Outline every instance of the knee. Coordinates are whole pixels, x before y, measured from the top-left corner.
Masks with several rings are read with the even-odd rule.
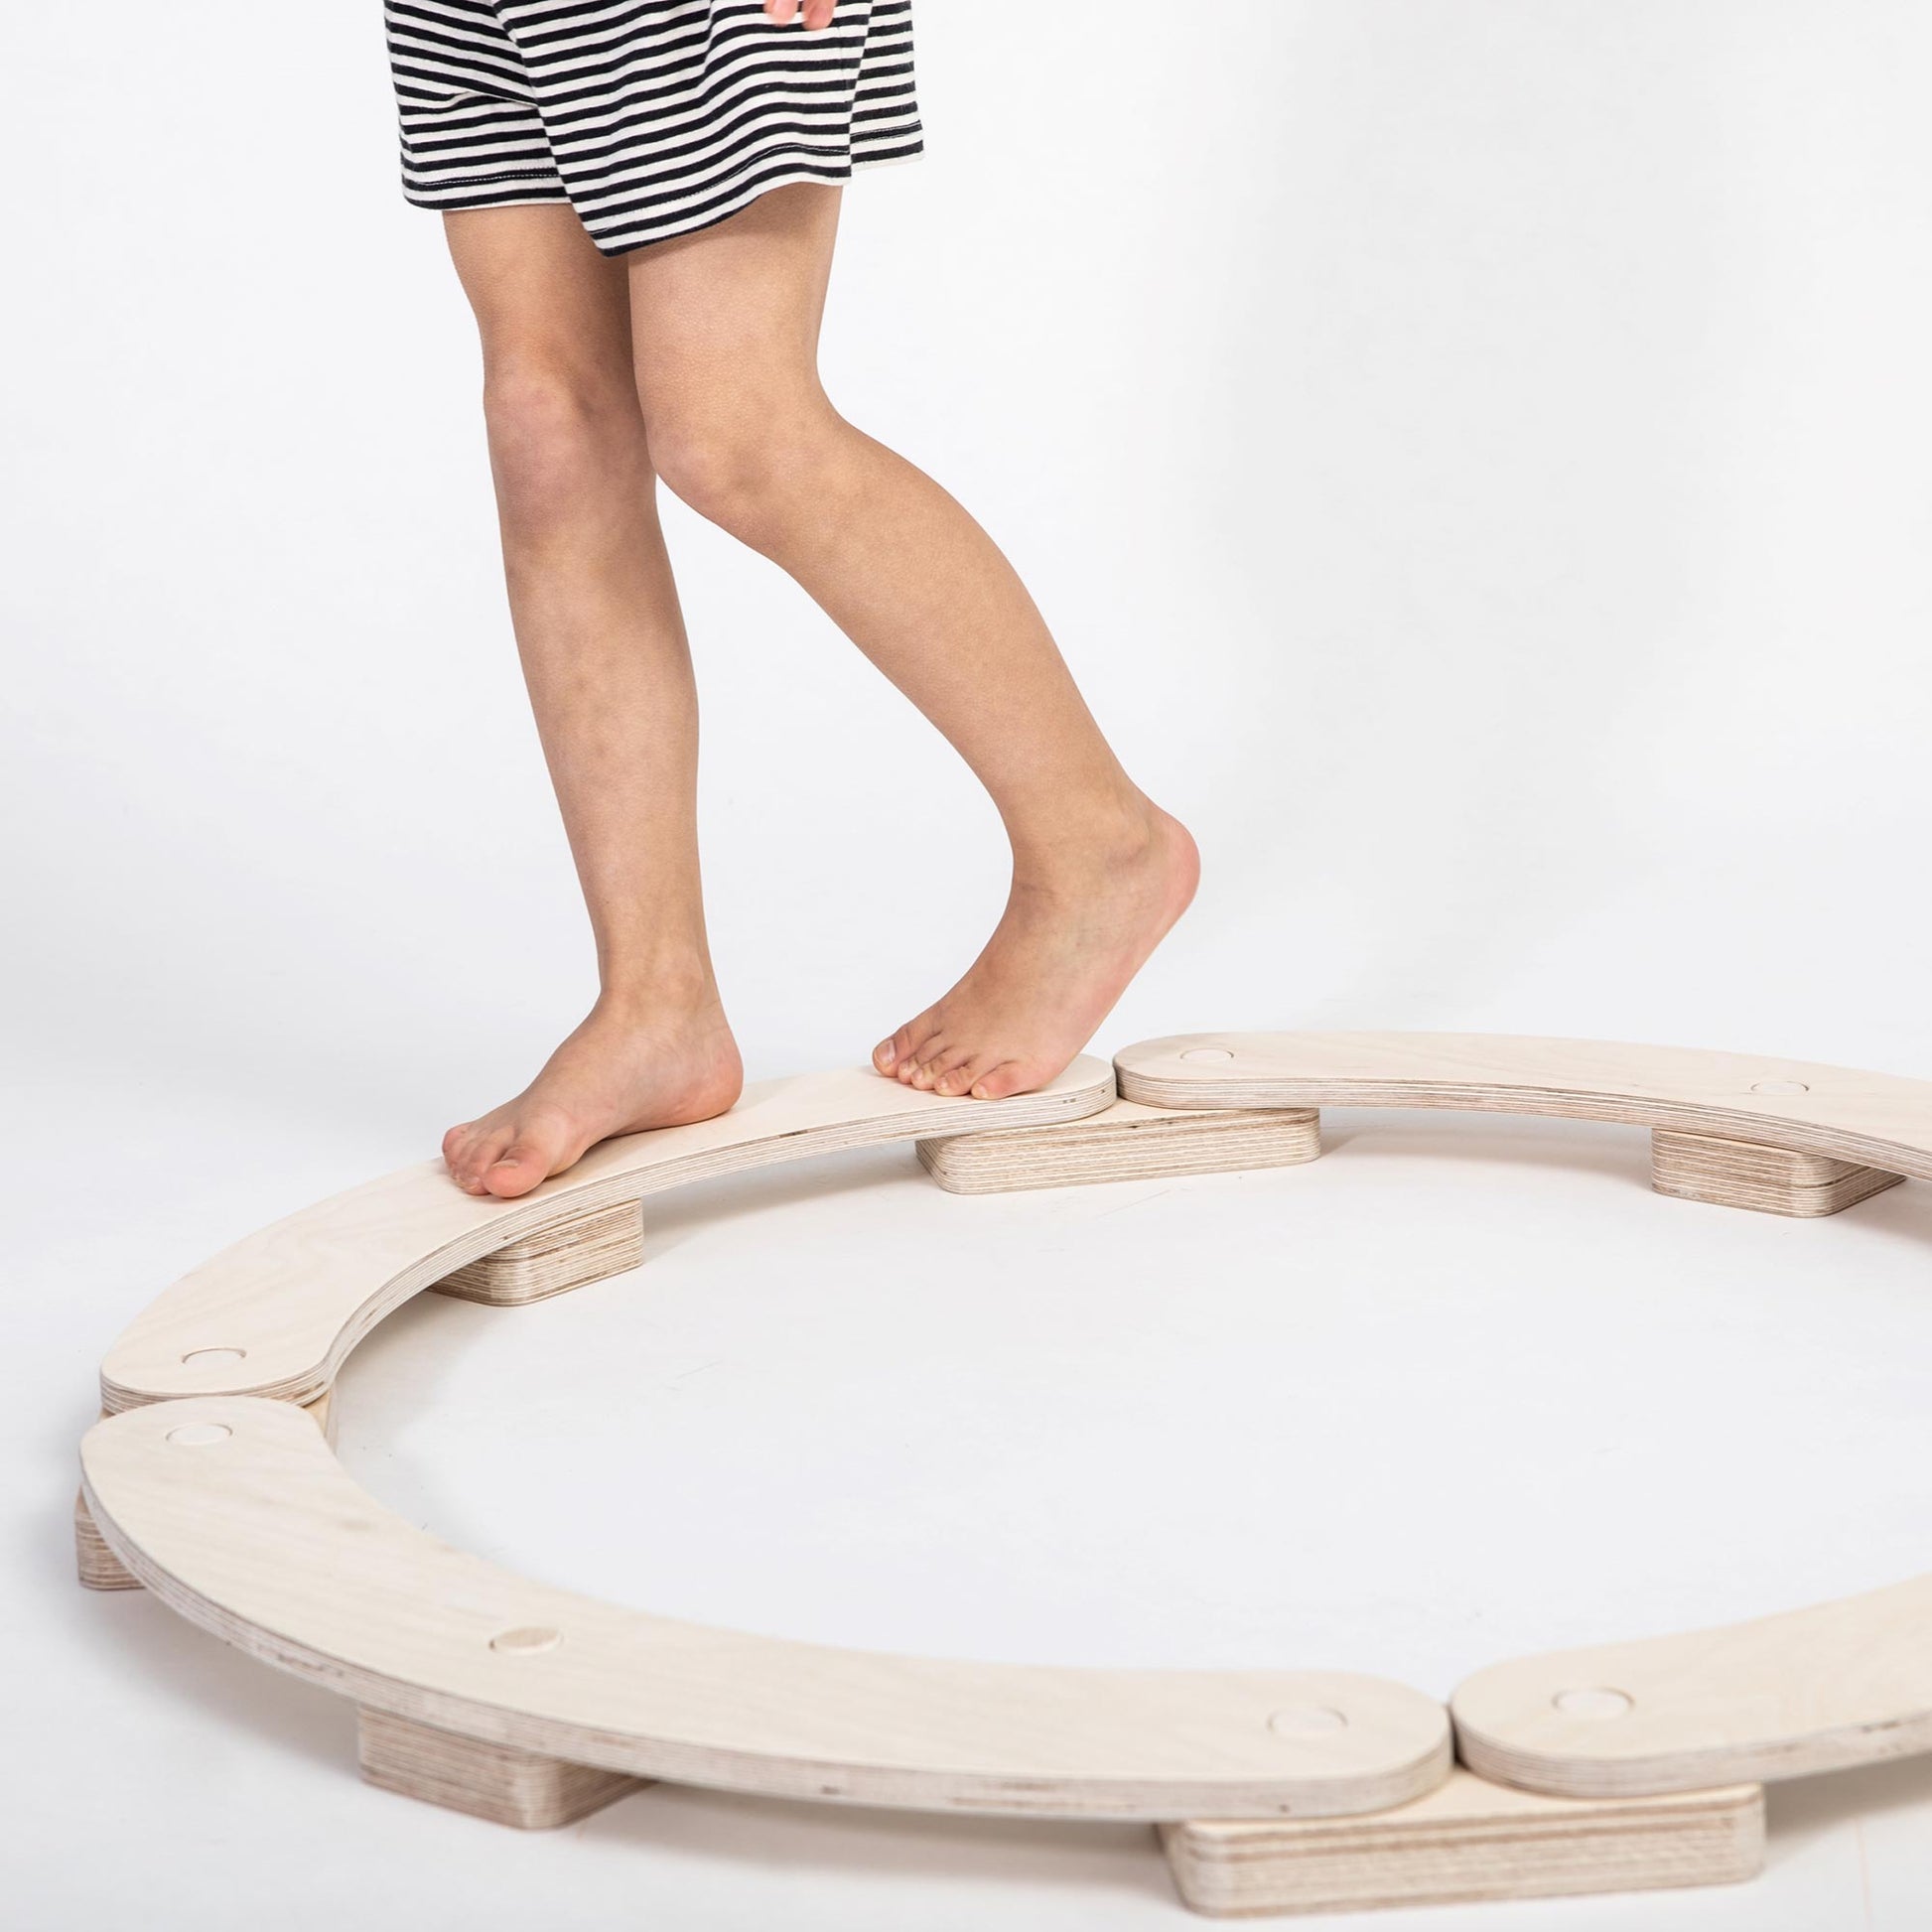
[[[537,362],[512,361],[487,369],[484,387],[484,408],[491,462],[500,508],[506,526],[519,533],[536,534],[570,521],[591,498],[611,484],[624,461],[627,446],[642,458],[641,422],[632,392],[566,367]]]
[[[782,544],[786,529],[814,492],[829,459],[836,422],[822,420],[817,412],[748,412],[735,409],[729,413],[673,411],[650,418],[647,432],[652,466],[667,487],[692,509],[753,548],[768,553]]]

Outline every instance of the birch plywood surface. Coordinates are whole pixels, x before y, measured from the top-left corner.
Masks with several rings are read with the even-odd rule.
[[[615,1139],[595,1148],[575,1168],[514,1202],[478,1199],[456,1188],[439,1162],[412,1166],[317,1204],[246,1238],[184,1277],[139,1315],[108,1352],[101,1370],[102,1407],[114,1412],[149,1401],[206,1393],[251,1393],[300,1402],[324,1391],[354,1344],[401,1302],[476,1262],[573,1216],[589,1215],[690,1182],[814,1155],[950,1133],[1065,1122],[1099,1111],[1114,1100],[1111,1071],[1104,1062],[1084,1056],[1041,1092],[994,1102],[923,1095],[866,1069],[840,1069],[753,1086],[730,1112],[713,1120]]]
[[[1464,1761],[1487,1777],[1554,1794],[1579,1797],[1619,1796],[1806,1775],[1932,1750],[1932,1576],[1861,1595],[1719,1628],[1544,1655],[1491,1666],[1462,1683],[1451,1702]]]
[[[786,1796],[927,1809],[1105,1818],[1314,1816],[1383,1809],[1434,1788],[1449,1768],[1448,1714],[1430,1697],[1378,1679],[1326,1672],[1154,1672],[1048,1669],[931,1661],[787,1643],[658,1618],[525,1581],[439,1542],[383,1509],[345,1473],[312,1424],[284,1403],[232,1396],[150,1404],[103,1420],[82,1443],[86,1504],[114,1555],[172,1608],[263,1660],[410,1723],[604,1771]]]
[[[1529,1036],[1384,1033],[1202,1034],[1144,1041],[1115,1055],[1121,1095],[1152,1105],[1184,1108],[1317,1107],[1323,1105],[1462,1109],[1613,1121],[1784,1148],[1920,1178],[1932,1177],[1932,1082],[1768,1056]]]

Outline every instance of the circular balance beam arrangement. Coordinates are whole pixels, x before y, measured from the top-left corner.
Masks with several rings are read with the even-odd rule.
[[[537,1585],[443,1544],[381,1507],[338,1463],[328,1441],[329,1392],[345,1356],[385,1314],[425,1287],[507,1308],[626,1271],[641,1261],[641,1200],[690,1181],[813,1155],[909,1139],[937,1183],[962,1194],[1296,1165],[1318,1157],[1321,1105],[1479,1109],[1650,1126],[1655,1186],[1679,1197],[1795,1215],[1831,1214],[1906,1176],[1932,1179],[1932,1083],[1752,1056],[1552,1039],[1424,1035],[1191,1035],[1131,1046],[1109,1067],[1083,1058],[1043,1092],[996,1103],[940,1099],[855,1069],[762,1084],[720,1119],[606,1142],[569,1173],[513,1203],[468,1197],[433,1163],[410,1168],[286,1218],[194,1270],[134,1320],[102,1364],[103,1421],[85,1437],[76,1527],[82,1581],[103,1589],[144,1585],[172,1608],[252,1655],[355,1701],[363,1771],[374,1783],[513,1825],[562,1825],[654,1778],[777,1796],[922,1809],[1157,1823],[1185,1902],[1207,1913],[1251,1913],[1630,1889],[1747,1878],[1763,1858],[1762,1782],[1932,1750],[1932,1578],[1728,1628],[1498,1663],[1439,1701],[1381,1678],[1315,1670],[1234,1673],[1049,1669],[925,1660],[782,1642],[671,1620]]]

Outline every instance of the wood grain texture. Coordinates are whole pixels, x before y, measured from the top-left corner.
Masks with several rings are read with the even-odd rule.
[[[382,1508],[346,1474],[314,1429],[282,1403],[229,1396],[146,1405],[97,1424],[81,1450],[88,1507],[115,1556],[172,1608],[262,1660],[410,1723],[607,1771],[774,1795],[925,1809],[1093,1818],[1314,1816],[1389,1808],[1434,1787],[1449,1769],[1448,1714],[1431,1698],[1379,1679],[1324,1672],[1172,1672],[1029,1668],[875,1655],[712,1630],[611,1605],[519,1578],[443,1544]],[[1340,1728],[1305,1733],[1279,1722],[1307,1708],[1343,1714]]]
[[[1932,1082],[1781,1058],[1693,1049],[1524,1036],[1438,1034],[1285,1033],[1181,1035],[1135,1044],[1115,1056],[1121,1094],[1147,1104],[1182,1108],[1252,1108],[1340,1106],[1459,1109],[1611,1121],[1783,1148],[1921,1178],[1932,1177]]]
[[[1653,1131],[1652,1182],[1656,1191],[1674,1197],[1804,1218],[1832,1215],[1901,1182],[1902,1175],[1819,1156],[1714,1138]]]
[[[457,1270],[434,1285],[435,1292],[490,1306],[519,1307],[634,1269],[642,1262],[641,1205],[626,1202],[615,1207],[569,1215]]]
[[[976,1133],[916,1142],[917,1159],[940,1186],[952,1193],[976,1194],[1295,1166],[1320,1157],[1319,1113],[1310,1110],[1183,1112],[1119,1101],[1104,1112],[1064,1125]]]
[[[1764,1812],[1761,1787],[1745,1786],[1641,1799],[1571,1801],[1511,1790],[1458,1769],[1437,1790],[1392,1811],[1366,1817],[1312,1821],[1195,1822],[1163,1826],[1160,1831],[1181,1898],[1197,1913],[1234,1917],[1487,1901],[1736,1882],[1757,1874],[1764,1856]]]
[[[1464,1762],[1485,1777],[1552,1794],[1587,1798],[1646,1794],[1801,1776],[1932,1751],[1932,1577],[1924,1577],[1862,1595],[1712,1629],[1566,1651],[1498,1664],[1473,1675],[1457,1689],[1451,1704]]]
[[[551,1829],[574,1823],[641,1787],[641,1780],[598,1768],[574,1764],[436,1729],[376,1710],[358,1710],[358,1760],[363,1779],[384,1789],[521,1829]]]
[[[983,1127],[1048,1124],[1096,1113],[1113,1101],[1111,1070],[1103,1062],[1083,1056],[1042,1091],[1003,1101],[945,1099],[910,1089],[866,1069],[842,1069],[752,1086],[734,1110],[713,1120],[615,1139],[592,1150],[576,1167],[514,1202],[479,1199],[454,1186],[439,1162],[419,1164],[340,1194],[247,1237],[182,1279],[144,1310],[109,1351],[101,1370],[102,1404],[110,1413],[156,1400],[206,1393],[248,1393],[302,1402],[325,1390],[352,1347],[397,1305],[473,1263],[572,1216],[589,1215],[691,1182],[810,1156]],[[242,1361],[188,1358],[205,1350],[243,1351]]]
[[[76,1493],[72,1516],[77,1578],[82,1587],[98,1590],[132,1589],[141,1587],[140,1580],[128,1572],[102,1538],[87,1507],[84,1493]],[[325,1443],[334,1449],[336,1410],[329,1392],[301,1407],[323,1434]]]

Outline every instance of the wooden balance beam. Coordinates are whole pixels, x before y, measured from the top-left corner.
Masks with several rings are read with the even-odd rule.
[[[1320,1106],[1448,1107],[1612,1121],[1653,1129],[1653,1185],[1677,1196],[1785,1214],[1832,1214],[1904,1176],[1932,1177],[1932,1083],[1753,1056],[1562,1040],[1420,1035],[1192,1035],[1128,1047],[1110,1069],[1083,1059],[1041,1093],[994,1103],[939,1099],[854,1069],[765,1084],[718,1120],[606,1142],[569,1173],[514,1203],[473,1199],[425,1163],[293,1215],[195,1270],[138,1316],[102,1364],[103,1421],[84,1440],[80,1536],[87,1582],[143,1584],[171,1607],[251,1654],[354,1700],[370,1781],[515,1825],[563,1824],[653,1778],[809,1800],[1158,1824],[1184,1900],[1206,1913],[1293,1911],[1714,1882],[1749,1876],[1763,1856],[1762,1783],[1932,1749],[1932,1578],[1745,1625],[1497,1664],[1466,1681],[1449,1704],[1379,1678],[1312,1670],[1232,1673],[1052,1670],[881,1656],[714,1631],[547,1588],[444,1545],[383,1510],[339,1464],[319,1421],[341,1362],[385,1314],[425,1287],[510,1307],[635,1267],[644,1199],[680,1184],[810,1155],[909,1139],[939,1184],[972,1193],[1295,1165],[1318,1156]]]

